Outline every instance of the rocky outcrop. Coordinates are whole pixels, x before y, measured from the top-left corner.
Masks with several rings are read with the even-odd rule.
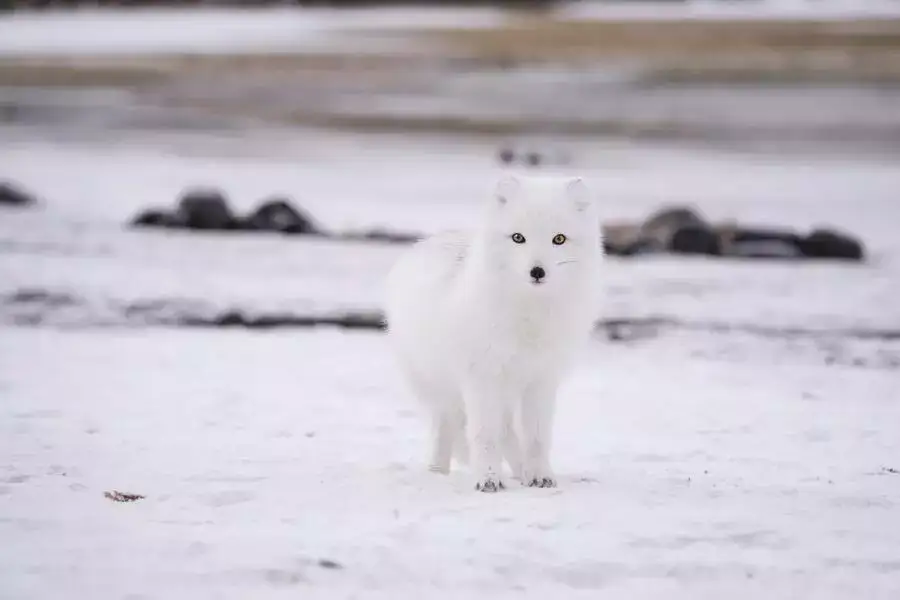
[[[659,253],[686,254],[755,259],[837,259],[861,261],[865,258],[865,250],[861,241],[848,234],[828,229],[817,229],[805,234],[780,227],[746,226],[731,222],[715,224],[708,221],[694,208],[683,206],[673,206],[658,210],[642,223],[628,223],[624,222],[605,224],[603,228],[605,250],[609,255],[624,256]]]
[[[277,196],[263,201],[242,223],[242,229],[258,231],[269,231],[294,234],[312,234],[321,233],[320,229],[309,214],[293,206],[287,197]]]
[[[692,208],[683,206],[676,206],[662,209],[654,213],[642,224],[638,235],[643,244],[649,250],[691,254],[706,254],[717,255],[720,251],[717,235],[711,225]]]
[[[556,166],[568,164],[570,162],[568,154],[560,151],[554,152],[549,152],[533,148],[517,148],[510,146],[502,146],[497,153],[497,158],[499,162],[505,165],[512,165],[517,164],[528,167],[534,168],[542,166]]]
[[[828,229],[816,229],[807,236],[799,240],[799,245],[804,255],[813,258],[822,258],[852,260],[864,260],[865,250],[862,242],[848,234]]]
[[[865,259],[865,248],[861,241],[847,233],[825,228],[816,229],[807,234],[780,227],[738,224],[733,222],[712,223],[695,207],[674,204],[655,211],[642,222],[605,222],[602,227],[604,252],[613,256],[630,256],[659,253],[754,259],[835,259],[860,261]],[[310,214],[294,205],[287,196],[273,196],[264,200],[247,216],[236,215],[230,208],[224,193],[215,188],[193,188],[182,194],[174,211],[156,207],[143,210],[130,222],[133,227],[174,228],[213,231],[271,232],[280,234],[314,236],[338,241],[410,244],[424,237],[420,233],[379,228],[340,232],[327,231]]]
[[[288,234],[320,234],[321,230],[309,214],[293,205],[289,198],[282,196],[273,196],[262,201],[256,209],[246,216],[239,216],[232,210],[225,193],[215,187],[198,187],[186,190],[178,199],[174,211],[158,207],[149,208],[140,212],[131,220],[130,225],[134,227],[153,227],[211,231],[264,231]]]
[[[226,230],[238,228],[238,222],[231,210],[224,194],[220,190],[213,188],[196,188],[187,190],[178,200],[174,222],[179,226],[190,229],[209,230]]]
[[[38,204],[37,198],[17,185],[11,182],[0,181],[0,206],[27,207],[34,206]]]
[[[330,232],[323,228],[309,213],[294,205],[291,199],[282,195],[272,196],[263,200],[252,212],[245,216],[238,215],[233,212],[224,193],[214,187],[187,189],[179,198],[175,210],[153,207],[139,212],[130,222],[130,226],[144,228],[167,228],[210,231],[257,232],[269,232],[290,235],[314,236],[338,241],[407,244],[414,242],[421,238],[421,234],[380,228],[343,232]]]
[[[131,225],[141,227],[175,227],[182,226],[174,213],[161,209],[148,209],[139,213],[132,220]]]

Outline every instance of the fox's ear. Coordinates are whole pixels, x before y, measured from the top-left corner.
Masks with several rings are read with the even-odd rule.
[[[518,191],[520,187],[520,183],[518,179],[511,175],[502,177],[497,183],[495,190],[495,200],[500,206],[508,204],[511,199]]]
[[[592,201],[590,190],[581,177],[569,181],[566,186],[566,196],[574,205],[578,212],[584,212],[590,205]]]

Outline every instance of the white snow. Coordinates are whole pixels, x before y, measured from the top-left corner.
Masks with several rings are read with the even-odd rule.
[[[458,27],[477,28],[498,27],[515,15],[498,9],[478,7],[405,7],[341,10],[295,7],[235,8],[205,7],[201,8],[140,8],[125,10],[94,8],[33,12],[27,11],[0,15],[0,56],[81,55],[103,55],[110,56],[167,53],[244,53],[389,50],[403,47],[382,35],[370,37],[367,33],[402,29]],[[893,0],[768,0],[733,2],[718,0],[688,0],[684,2],[632,2],[581,1],[564,4],[553,11],[555,17],[565,19],[635,20],[808,19],[841,21],[862,18],[900,18],[900,4]]]
[[[279,7],[255,9],[206,8],[200,9],[164,9],[156,8],[123,10],[85,9],[75,11],[31,12],[14,13],[0,17],[0,55],[121,55],[172,53],[252,53],[311,51],[336,49],[361,51],[367,48],[384,48],[384,39],[374,40],[365,36],[366,31],[411,27],[446,27],[463,24],[467,27],[494,26],[502,21],[502,13],[488,9],[416,9],[412,8],[336,10],[316,8]]]
[[[795,227],[835,226],[861,236],[872,259],[863,265],[651,258],[607,262],[605,319],[670,318],[688,327],[635,326],[631,341],[593,340],[562,393],[554,459],[562,484],[556,491],[515,488],[494,497],[475,493],[459,471],[446,478],[426,471],[426,429],[377,333],[322,330],[273,331],[164,329],[121,318],[121,306],[157,300],[218,310],[293,312],[380,308],[383,277],[401,247],[265,236],[132,231],[123,226],[141,207],[171,206],[186,185],[218,184],[241,213],[271,194],[287,194],[331,229],[379,226],[427,232],[465,224],[496,174],[494,144],[423,137],[363,136],[257,127],[219,132],[119,130],[113,109],[42,127],[0,127],[0,179],[12,179],[43,198],[35,210],[0,209],[0,598],[14,600],[73,598],[181,599],[554,597],[771,600],[799,598],[895,600],[900,588],[900,340],[851,338],[842,329],[897,330],[900,325],[900,166],[892,155],[756,154],[621,143],[560,142],[574,162],[565,169],[584,175],[597,191],[607,220],[640,219],[662,204],[690,203],[714,219]],[[0,17],[0,56],[229,52],[356,51],[392,49],[372,30],[422,26],[495,26],[507,17],[499,11],[470,9],[346,11],[277,8],[14,13]],[[900,15],[896,1],[573,3],[559,12],[565,18],[849,18]],[[29,290],[49,293],[56,306],[11,302],[14,294]],[[113,503],[102,494],[114,490],[147,496],[133,503]],[[39,310],[41,325],[15,324]]]
[[[686,356],[683,341],[675,338],[632,348],[596,345],[562,394],[555,455],[561,482],[557,490],[514,489],[498,496],[476,494],[459,472],[446,478],[426,472],[424,427],[400,389],[380,336],[372,334],[271,334],[128,331],[66,332],[13,328],[0,335],[2,410],[0,451],[7,459],[0,473],[0,582],[6,598],[104,597],[108,598],[387,597],[521,597],[610,595],[633,598],[857,598],[890,599],[900,593],[898,475],[885,470],[897,461],[899,412],[896,372],[798,365],[783,351],[775,362],[763,347],[738,360]],[[101,495],[110,489],[147,495],[133,504],[114,504]],[[338,562],[342,570],[320,568],[321,558]]]
[[[806,228],[828,223],[861,235],[874,258],[867,265],[766,263],[660,258],[609,261],[607,318],[665,316],[690,321],[822,329],[824,337],[672,330],[622,343],[595,339],[562,394],[554,458],[562,483],[556,491],[515,488],[495,497],[476,494],[459,471],[445,478],[426,472],[426,429],[376,333],[328,331],[171,330],[145,327],[102,326],[111,302],[172,299],[264,310],[378,308],[383,276],[401,248],[255,235],[209,235],[127,231],[122,225],[139,207],[172,204],[185,185],[216,183],[242,212],[270,193],[286,193],[333,229],[379,225],[427,231],[464,224],[496,174],[493,145],[430,139],[328,135],[312,131],[235,131],[229,134],[2,129],[1,172],[43,197],[40,209],[0,211],[0,596],[5,599],[98,598],[383,598],[558,597],[789,599],[897,598],[900,592],[900,473],[900,413],[900,342],[887,340],[846,340],[832,330],[843,327],[897,328],[900,318],[900,245],[898,241],[900,165],[879,157],[757,155],[619,144],[565,144],[575,161],[568,169],[585,174],[598,191],[608,219],[639,218],[664,202],[692,202],[712,217]],[[36,288],[85,299],[86,305],[57,310],[42,327],[13,326],[10,294]],[[146,495],[135,503],[113,503],[102,494],[113,490]]]
[[[378,137],[327,137],[315,132],[299,130],[280,134],[237,132],[232,136],[122,134],[118,142],[18,141],[11,132],[1,163],[23,185],[48,199],[42,213],[9,213],[0,223],[0,239],[23,259],[0,262],[0,292],[29,287],[55,289],[95,299],[203,298],[223,307],[234,305],[272,309],[380,306],[381,281],[400,248],[375,245],[350,245],[266,236],[202,235],[126,231],[123,225],[144,206],[174,206],[178,194],[188,185],[219,184],[239,212],[247,212],[266,196],[283,192],[334,230],[380,226],[423,232],[466,225],[498,169],[494,165],[494,148],[486,144]],[[733,219],[744,223],[793,227],[805,232],[817,226],[831,226],[857,234],[863,239],[872,258],[868,265],[767,263],[657,258],[638,261],[614,261],[608,266],[609,311],[613,317],[668,317],[776,326],[896,328],[900,321],[900,246],[896,234],[900,169],[894,162],[852,157],[778,157],[651,149],[639,146],[574,144],[566,147],[577,159],[567,170],[587,176],[602,200],[605,220],[640,220],[665,203],[692,203],[714,220]]]

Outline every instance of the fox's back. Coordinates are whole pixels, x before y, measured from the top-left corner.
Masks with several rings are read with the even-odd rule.
[[[450,231],[426,238],[407,250],[394,266],[387,279],[385,308],[388,331],[393,343],[402,355],[413,361],[434,361],[443,351],[451,331],[445,331],[450,322],[449,316],[454,299],[457,295],[470,246],[470,236],[464,232]]]

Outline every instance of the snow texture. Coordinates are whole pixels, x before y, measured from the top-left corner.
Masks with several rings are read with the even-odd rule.
[[[35,326],[13,325],[14,304],[0,303],[0,597],[12,600],[61,598],[369,598],[574,597],[786,599],[897,598],[900,594],[900,341],[842,337],[840,327],[897,328],[900,318],[899,166],[891,157],[758,155],[612,144],[565,145],[575,161],[565,170],[584,175],[600,195],[607,219],[640,218],[663,202],[691,202],[712,217],[806,228],[827,223],[862,236],[872,257],[865,265],[660,258],[607,261],[604,284],[607,318],[661,317],[772,328],[772,336],[745,329],[663,329],[623,343],[595,339],[562,389],[553,459],[561,485],[553,490],[518,488],[490,496],[474,493],[464,472],[442,476],[427,472],[427,430],[378,333],[314,330],[262,332],[97,326],[109,304],[166,298],[259,310],[379,308],[384,275],[402,248],[251,234],[202,234],[127,230],[123,224],[142,206],[171,204],[186,184],[219,184],[242,212],[270,193],[286,193],[332,228],[384,225],[427,232],[465,224],[499,172],[487,144],[428,139],[325,135],[311,131],[194,133],[5,129],[0,131],[2,171],[42,197],[40,208],[0,212],[0,298],[30,289],[83,299],[72,314],[63,300],[50,308],[57,321]],[[147,496],[124,504],[103,497],[113,490]],[[791,327],[822,331],[819,337],[791,335]]]
[[[380,335],[321,333],[309,335],[109,331],[72,333],[49,330],[6,329],[0,337],[3,407],[0,447],[6,463],[0,472],[0,580],[5,598],[105,597],[110,598],[265,598],[299,594],[310,597],[465,597],[482,592],[501,597],[608,594],[638,598],[795,598],[896,598],[900,591],[898,474],[888,470],[898,456],[897,373],[798,365],[785,353],[777,365],[761,352],[735,360],[687,356],[679,338],[629,349],[597,345],[562,392],[556,451],[559,489],[514,488],[501,495],[475,494],[463,473],[441,476],[427,472],[423,460],[426,432],[411,403],[404,403]],[[110,489],[146,495],[145,500],[118,505],[102,497]],[[339,569],[322,568],[322,559],[338,563]]]

